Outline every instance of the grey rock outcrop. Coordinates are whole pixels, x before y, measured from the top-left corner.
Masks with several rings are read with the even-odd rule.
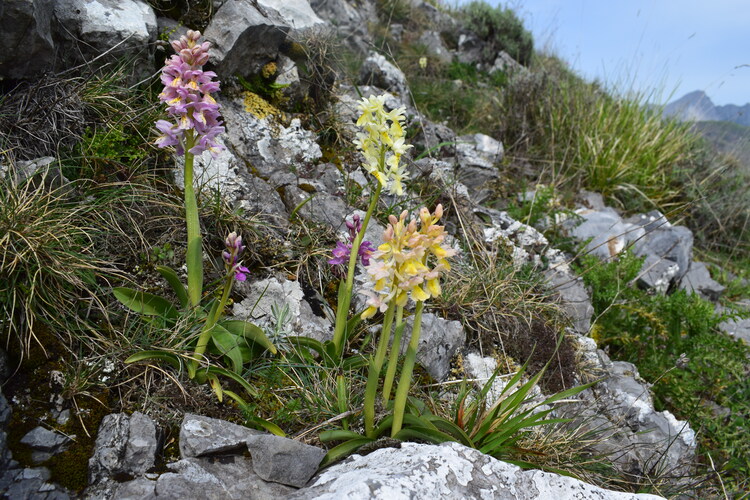
[[[38,426],[24,435],[20,442],[28,447],[32,448],[32,459],[34,463],[38,464],[43,462],[55,455],[65,451],[68,444],[72,441],[71,437],[59,433],[41,426]]]
[[[253,469],[263,480],[299,488],[305,486],[317,471],[320,464],[327,452],[320,448],[304,444],[294,440],[268,434],[260,434],[247,439],[247,445],[253,460]]]
[[[390,62],[381,54],[371,52],[365,60],[360,68],[359,81],[360,85],[371,85],[395,93],[403,99],[408,95],[408,87],[404,73],[398,68]]]
[[[218,419],[192,414],[185,414],[180,430],[180,439],[179,443],[180,453],[183,458],[192,458],[246,449],[246,441],[261,432]]]
[[[345,44],[361,54],[366,54],[371,47],[372,37],[367,28],[369,22],[377,18],[377,14],[374,1],[368,0],[355,1],[339,0],[311,0],[311,6],[318,16],[329,21]]]
[[[265,63],[275,60],[281,46],[286,40],[290,26],[276,9],[263,9],[257,3],[246,0],[227,0],[216,12],[204,33],[205,37],[212,45],[210,63],[219,74],[226,75],[240,74],[245,77],[258,72]]]
[[[260,326],[266,326],[270,330],[274,332],[278,326],[280,335],[308,336],[321,341],[330,340],[333,334],[333,328],[330,322],[314,314],[311,307],[305,299],[303,291],[298,281],[280,280],[273,277],[248,284],[243,301],[234,304],[233,313],[236,318],[250,321]],[[281,315],[281,310],[286,310],[285,323],[279,324],[282,320]]]
[[[643,237],[645,230],[639,226],[623,222],[619,214],[613,209],[609,207],[599,210],[580,210],[575,213],[581,218],[580,223],[574,221],[569,225],[574,226],[570,232],[573,237],[581,242],[587,241],[586,251],[603,259],[609,259],[620,253],[628,245]]]
[[[699,262],[691,262],[688,271],[682,278],[680,282],[679,287],[689,293],[697,293],[704,298],[716,302],[719,298],[726,288],[711,277],[710,273],[705,263]]]
[[[55,39],[58,53],[65,56],[64,67],[81,63],[92,63],[97,57],[96,65],[109,61],[115,61],[125,55],[136,58],[136,71],[135,78],[142,78],[153,73],[154,47],[153,43],[157,36],[157,23],[154,11],[147,3],[140,0],[59,0],[55,2],[54,13],[59,25],[55,30]],[[100,60],[99,56],[106,53],[107,57]]]
[[[438,61],[445,64],[450,63],[452,59],[452,55],[448,48],[445,45],[441,37],[439,32],[430,30],[423,32],[418,41],[422,45],[425,47],[428,55],[434,58]]]
[[[417,353],[417,360],[436,381],[443,381],[449,373],[451,359],[466,342],[466,334],[463,327],[459,321],[448,321],[432,313],[424,313],[422,317],[421,331]],[[406,325],[401,342],[401,350],[404,354],[408,346],[413,325],[413,315],[406,319]]]
[[[492,195],[492,183],[499,179],[499,173],[496,165],[503,160],[504,150],[502,143],[487,135],[479,133],[456,137],[456,171],[457,179],[467,187],[474,203],[480,204]]]
[[[89,461],[89,485],[96,485],[120,474],[138,477],[144,474],[155,465],[156,456],[160,449],[160,432],[152,420],[142,413],[136,412],[130,416],[123,413],[107,415],[102,421],[96,439],[94,452]]]
[[[572,478],[535,470],[525,471],[514,465],[508,464],[456,443],[445,443],[441,445],[428,445],[404,442],[399,449],[391,448],[381,449],[365,456],[356,455],[339,464],[333,465],[316,477],[310,486],[290,495],[289,499],[308,499],[331,500],[345,498],[363,498],[389,500],[433,500],[437,498],[490,498],[514,500],[527,500],[545,498],[554,498],[558,500],[598,500],[604,498],[615,500],[641,500],[662,498],[653,495],[622,493],[601,489]]]
[[[579,395],[580,403],[562,407],[563,413],[574,418],[574,425],[580,424],[597,434],[598,438],[592,446],[595,452],[611,460],[622,473],[635,478],[644,477],[654,470],[662,471],[663,477],[676,479],[690,476],[695,455],[696,445],[696,435],[687,422],[678,420],[668,411],[655,411],[648,383],[639,377],[637,368],[631,363],[616,361],[612,362],[603,351],[597,350],[595,342],[590,338],[578,337],[579,346],[589,374],[606,379]]]
[[[4,0],[0,10],[0,25],[4,27],[0,33],[0,46],[5,47],[0,56],[0,79],[5,78],[17,79],[37,77],[53,69],[55,53],[54,43],[51,34],[54,0]]]
[[[227,133],[225,137],[226,144],[232,149],[233,153],[247,165],[253,174],[267,180],[276,172],[291,172],[293,168],[300,168],[304,165],[312,163],[321,157],[322,153],[313,133],[303,128],[299,119],[293,119],[285,126],[280,117],[273,114],[265,114],[254,108],[255,103],[249,101],[253,96],[240,95],[219,99]]]
[[[317,27],[322,27],[324,23],[315,13],[306,0],[283,1],[279,0],[225,0],[216,12],[204,33],[207,40],[212,43],[210,64],[221,74],[228,75],[238,74],[245,77],[255,74],[267,63],[277,61],[283,46],[287,41],[299,38],[306,32]]]
[[[248,169],[244,161],[235,154],[233,148],[227,147],[214,159],[208,151],[195,158],[194,173],[196,186],[206,189],[219,191],[224,199],[237,208],[265,223],[266,227],[284,235],[289,224],[288,217],[285,206],[278,192],[262,179],[253,175]],[[178,185],[182,185],[184,181],[182,165],[183,159],[179,157],[178,162],[180,166],[175,171],[175,179]],[[224,139],[220,137],[216,141],[222,145],[226,146]]]
[[[174,500],[189,498],[213,500],[241,500],[249,498],[263,500],[277,500],[285,497],[295,489],[283,485],[264,481],[254,472],[252,459],[239,455],[228,455],[219,457],[187,458],[166,465],[170,471],[159,476],[156,480],[138,479],[120,484],[114,492],[111,498],[119,500],[131,499],[135,500],[156,498]]]

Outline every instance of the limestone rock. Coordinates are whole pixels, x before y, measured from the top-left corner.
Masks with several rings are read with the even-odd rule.
[[[69,443],[71,442],[71,438],[59,433],[41,426],[37,426],[22,437],[20,443],[32,448],[32,460],[38,464],[47,460],[53,456],[64,451]]]
[[[466,342],[466,334],[462,325],[459,321],[448,321],[432,313],[424,313],[422,319],[421,332],[417,354],[417,360],[436,381],[443,381],[449,373],[451,359]],[[401,343],[401,352],[405,353],[409,343],[414,317],[406,318],[406,324]]]
[[[381,54],[371,52],[360,68],[359,81],[360,85],[371,85],[395,93],[402,98],[408,95],[408,87],[404,73],[390,62]],[[367,93],[362,93],[367,98]]]
[[[331,500],[345,498],[361,498],[389,500],[413,499],[432,500],[439,498],[475,498],[521,500],[552,498],[559,500],[598,500],[604,498],[615,500],[641,500],[662,498],[652,495],[614,492],[593,486],[572,478],[535,470],[523,470],[516,466],[498,460],[456,443],[445,443],[441,445],[427,445],[406,442],[399,449],[387,448],[378,450],[365,456],[356,455],[339,464],[329,467],[315,478],[313,484],[291,495],[290,499],[308,499]]]
[[[298,168],[316,162],[322,155],[321,149],[315,141],[315,135],[302,127],[299,119],[294,119],[286,126],[271,108],[265,111],[254,108],[258,105],[271,107],[254,94],[246,93],[238,96],[222,97],[219,101],[227,132],[225,142],[232,150],[234,154],[246,164],[254,175],[267,179],[277,172],[291,172],[293,168]]]
[[[216,457],[186,458],[167,466],[172,472],[162,474],[155,483],[154,492],[157,498],[175,500],[190,498],[212,500],[243,500],[247,499],[274,500],[284,498],[295,489],[283,485],[265,482],[254,472],[252,460],[242,456],[229,455]],[[127,487],[131,495],[146,492],[146,496],[140,498],[153,498],[147,484],[142,482]],[[118,490],[117,498],[121,497]]]
[[[259,72],[263,65],[276,59],[280,47],[286,40],[290,27],[278,11],[274,9],[263,8],[251,0],[226,0],[215,13],[204,33],[205,37],[212,45],[209,63],[219,75],[239,75],[246,77]]]
[[[726,288],[714,280],[713,280],[705,263],[699,262],[691,262],[687,273],[682,278],[680,282],[679,287],[689,293],[698,293],[703,297],[714,302],[718,300]]]
[[[195,158],[194,169],[195,186],[203,189],[218,190],[226,201],[250,215],[265,223],[267,227],[284,235],[289,225],[287,211],[278,192],[267,183],[249,172],[243,160],[236,155],[231,147],[227,147],[223,137],[218,137],[216,142],[226,147],[214,159],[208,151]],[[176,183],[181,186],[184,182],[183,169],[183,159],[179,157],[175,177]]]
[[[37,77],[53,69],[55,50],[54,44],[51,34],[54,0],[4,0],[0,12],[0,24],[3,28],[0,32],[0,46],[5,48],[0,55],[0,79],[6,78],[19,79]]]
[[[614,209],[607,207],[601,210],[579,210],[575,212],[581,219],[579,224],[572,228],[569,232],[575,239],[581,242],[587,241],[586,251],[603,259],[610,259],[625,249],[627,245],[643,237],[645,230],[639,226],[623,222],[621,217]],[[572,222],[567,224],[568,228],[576,223]]]
[[[467,186],[474,202],[480,204],[491,196],[491,183],[499,179],[499,173],[496,166],[502,160],[504,152],[502,143],[484,134],[475,134],[456,137],[456,143],[457,179]]]
[[[68,65],[90,61],[104,53],[109,51],[106,58],[98,60],[97,64],[107,61],[114,61],[125,56],[138,58],[136,79],[152,74],[154,63],[153,44],[157,36],[157,23],[154,11],[146,2],[139,0],[56,0],[54,9],[55,17],[61,26],[55,30],[59,53],[70,59],[64,63]]]
[[[447,64],[451,62],[452,58],[452,55],[449,50],[445,45],[438,31],[428,30],[423,32],[417,42],[426,48],[427,54],[431,56],[441,63]]]
[[[218,419],[192,414],[186,414],[180,427],[179,448],[183,459],[223,453],[245,449],[245,442],[254,435],[260,434],[260,432],[249,428]]]
[[[303,291],[298,281],[280,280],[273,278],[269,278],[252,283],[248,286],[245,298],[240,302],[234,304],[233,313],[236,318],[252,322],[271,331],[275,329],[280,320],[281,312],[286,309],[285,323],[280,326],[282,335],[307,336],[322,341],[331,339],[333,335],[333,329],[331,323],[324,318],[316,316],[305,299]]]
[[[269,434],[263,434],[250,437],[247,441],[247,446],[253,459],[253,469],[263,480],[295,487],[304,487],[316,472],[322,460],[326,454],[326,450],[313,446],[307,445],[298,441]]]
[[[652,470],[664,471],[664,477],[679,478],[689,477],[696,450],[695,434],[687,422],[677,420],[669,411],[657,412],[654,407],[648,384],[640,378],[636,366],[626,362],[612,362],[603,351],[597,350],[595,342],[581,337],[579,343],[587,371],[605,380],[578,395],[580,402],[563,406],[559,411],[574,419],[573,425],[582,425],[587,429],[597,432],[598,438],[591,446],[595,452],[612,461],[621,473],[635,477],[643,477]]]
[[[94,485],[120,474],[126,474],[132,476],[141,476],[155,465],[156,454],[160,451],[160,433],[153,421],[146,415],[136,412],[130,416],[124,413],[106,415],[100,426],[95,444],[94,452],[89,461],[89,484]]]
[[[375,2],[371,0],[311,0],[311,6],[318,16],[329,21],[343,42],[357,52],[364,55],[369,51],[372,43],[372,37],[367,28],[369,22],[377,17]]]

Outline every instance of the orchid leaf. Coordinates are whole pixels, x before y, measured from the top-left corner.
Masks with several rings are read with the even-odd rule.
[[[189,300],[186,288],[179,278],[174,270],[166,266],[158,266],[155,268],[168,283],[176,294],[182,308],[185,309],[189,306]]]
[[[338,429],[322,431],[319,436],[320,441],[322,442],[341,441],[362,438],[365,437],[356,432],[350,430]]]
[[[237,374],[227,369],[215,366],[210,366],[205,369],[210,374],[220,375],[235,381],[239,384],[252,396],[257,397],[259,396],[257,392],[244,378]]]
[[[243,361],[242,354],[238,345],[238,338],[227,330],[220,324],[216,324],[212,328],[210,333],[212,341],[219,351],[221,355],[226,356],[231,361],[232,369],[238,375],[242,375]]]
[[[276,354],[278,349],[275,346],[265,334],[263,330],[256,325],[252,323],[240,320],[228,320],[219,323],[223,328],[235,335],[252,341],[268,349],[271,353]]]
[[[118,301],[130,309],[138,313],[149,316],[160,316],[166,318],[173,319],[177,317],[177,311],[171,303],[165,299],[155,295],[124,287],[115,287],[113,292]]]
[[[361,437],[349,440],[336,446],[328,451],[321,463],[321,467],[327,466],[351,454],[366,444],[374,441],[373,439],[359,436]]]
[[[132,355],[124,361],[125,364],[129,364],[147,360],[154,360],[166,362],[170,364],[176,369],[181,370],[183,366],[182,358],[176,354],[163,351],[153,350],[148,350],[146,351],[142,351]]]

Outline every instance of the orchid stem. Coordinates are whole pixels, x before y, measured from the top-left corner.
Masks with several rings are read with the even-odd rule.
[[[353,289],[353,285],[360,244],[363,239],[368,223],[377,204],[382,187],[378,182],[376,190],[371,199],[361,229],[353,241],[349,259],[347,277],[344,287],[344,290],[339,293],[333,342],[336,350],[336,355],[340,358],[343,353],[344,345],[346,342],[346,328],[348,317],[349,308]]]
[[[421,329],[421,320],[424,302],[420,301],[416,304],[413,329],[396,392],[394,401],[393,422],[391,432],[391,437],[395,437],[401,429],[409,390],[410,389],[413,370],[415,364]]]

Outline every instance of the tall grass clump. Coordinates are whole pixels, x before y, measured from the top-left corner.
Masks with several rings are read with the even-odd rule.
[[[0,181],[0,296],[0,330],[6,347],[12,344],[26,354],[35,342],[44,350],[36,334],[40,322],[46,324],[70,343],[72,330],[81,325],[81,318],[92,309],[100,311],[104,309],[97,298],[97,288],[95,273],[107,273],[109,266],[90,252],[93,242],[92,236],[97,230],[89,224],[89,207],[71,199],[71,186],[52,187],[47,181],[51,176],[47,170],[20,182],[16,176],[14,167]]]
[[[511,155],[525,157],[538,165],[549,183],[565,184],[568,189],[586,188],[601,193],[624,208],[634,210],[654,207],[668,207],[684,199],[677,176],[681,168],[691,162],[695,137],[686,125],[662,119],[660,110],[652,108],[646,102],[647,95],[636,94],[625,97],[613,97],[594,83],[587,83],[567,69],[563,63],[554,57],[540,56],[537,67],[532,73],[518,75],[509,82],[503,98],[505,112],[504,135]]]

